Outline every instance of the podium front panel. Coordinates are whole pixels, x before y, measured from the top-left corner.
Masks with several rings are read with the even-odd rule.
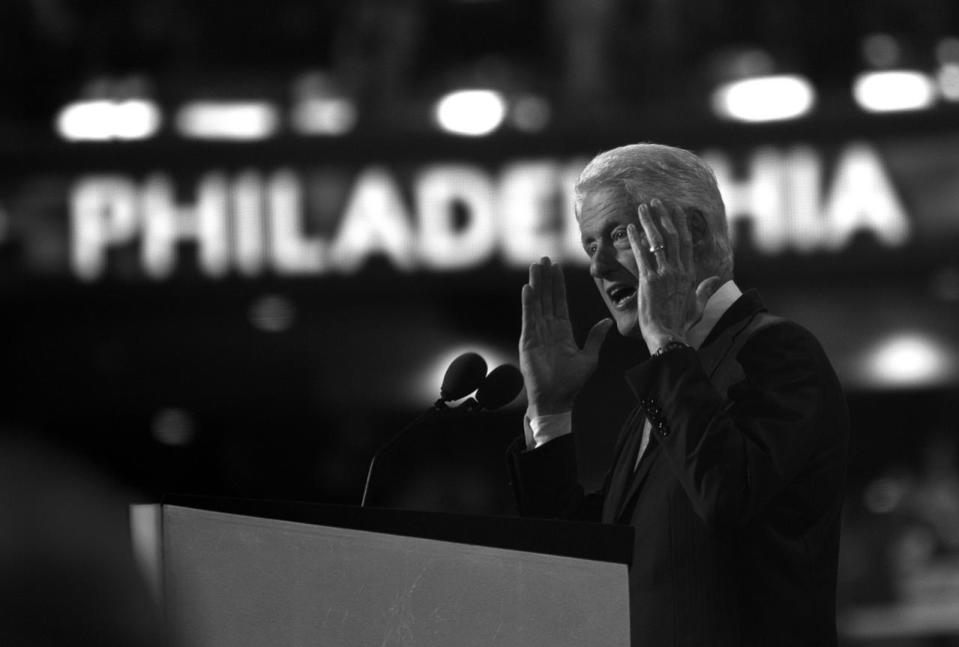
[[[169,618],[186,647],[364,647],[537,646],[550,647],[576,646],[623,647],[630,645],[627,565],[255,517],[167,505],[163,517],[164,596]]]

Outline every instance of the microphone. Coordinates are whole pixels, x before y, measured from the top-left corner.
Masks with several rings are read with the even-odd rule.
[[[510,403],[518,396],[523,387],[523,378],[521,373],[515,366],[504,364],[491,371],[476,392],[475,399],[478,407],[490,410],[497,409]]]
[[[460,355],[453,360],[447,369],[440,388],[440,398],[432,405],[385,443],[378,448],[371,459],[369,466],[360,506],[364,508],[367,502],[375,464],[378,458],[389,448],[401,439],[408,431],[416,426],[433,413],[439,411],[449,411],[446,402],[462,398],[477,389],[486,377],[487,365],[484,359],[475,352],[468,352]]]
[[[445,406],[445,402],[460,399],[476,390],[487,376],[487,365],[484,359],[478,354],[474,352],[468,352],[460,355],[451,362],[444,376],[440,390],[440,399],[433,405],[441,408]]]

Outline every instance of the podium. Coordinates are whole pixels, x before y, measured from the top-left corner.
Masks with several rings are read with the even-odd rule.
[[[629,647],[628,566],[632,549],[632,528],[558,521],[487,517],[284,502],[177,497],[166,500],[161,508],[162,598],[174,636],[186,647],[336,647],[563,646]]]

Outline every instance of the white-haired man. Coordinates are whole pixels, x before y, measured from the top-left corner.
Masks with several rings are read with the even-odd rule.
[[[724,206],[710,167],[686,150],[654,144],[639,144],[613,149],[593,158],[577,182],[577,217],[592,277],[612,317],[594,324],[582,349],[574,342],[568,315],[562,270],[547,258],[533,265],[522,294],[523,320],[519,351],[529,402],[525,443],[511,449],[510,466],[520,514],[587,519],[634,526],[635,544],[630,574],[631,633],[635,645],[676,646],[699,645],[836,645],[835,592],[841,509],[849,426],[842,389],[817,340],[801,326],[768,314],[754,290],[743,294],[733,280],[733,260]],[[620,431],[613,464],[600,491],[587,495],[578,483],[570,416],[575,398],[596,367],[601,343],[614,322],[621,335],[644,340],[652,357],[625,373],[638,402]],[[577,433],[589,433],[587,421],[577,421]]]

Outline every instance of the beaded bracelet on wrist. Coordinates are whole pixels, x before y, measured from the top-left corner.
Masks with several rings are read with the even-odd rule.
[[[661,356],[673,350],[688,348],[689,346],[683,342],[672,338],[670,338],[664,344],[660,346],[654,354],[657,357]]]

